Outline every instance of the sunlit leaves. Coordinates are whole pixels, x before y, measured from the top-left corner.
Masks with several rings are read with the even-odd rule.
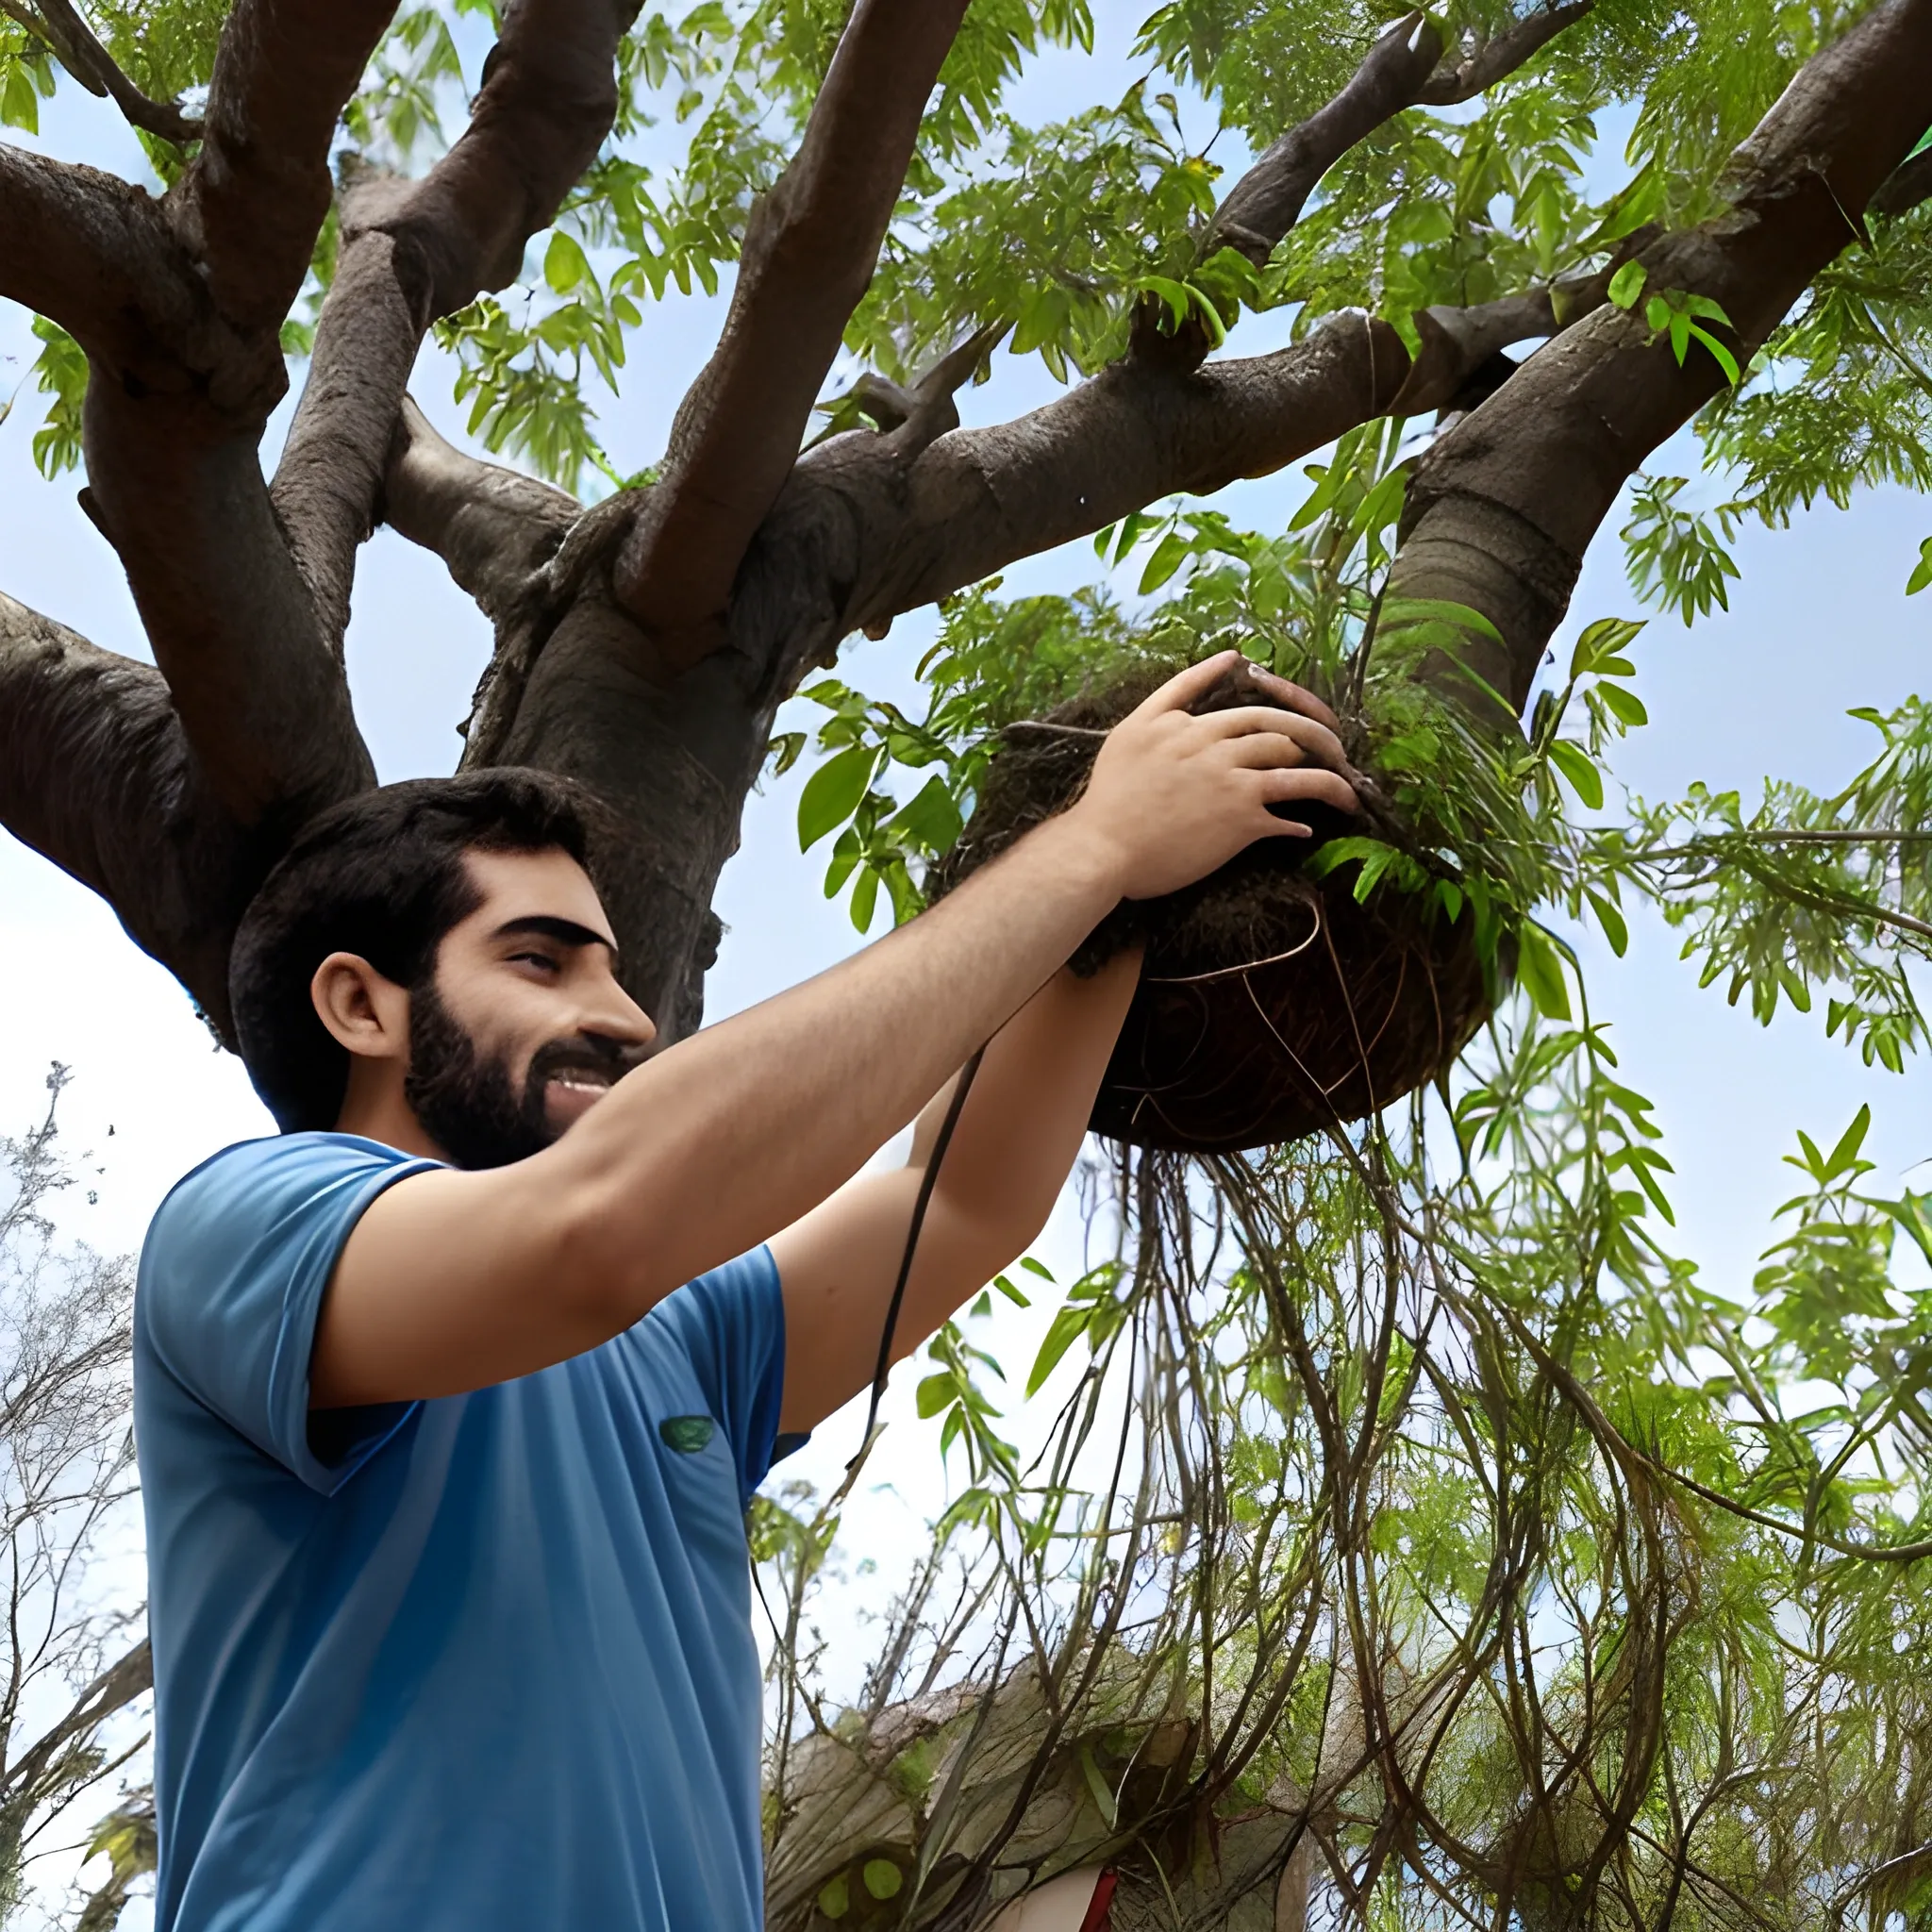
[[[1726,545],[1734,536],[1744,506],[1728,502],[1705,514],[1676,501],[1689,479],[1674,476],[1641,477],[1632,490],[1631,515],[1622,531],[1631,586],[1642,601],[1677,612],[1687,626],[1714,608],[1728,608],[1727,583],[1740,575]]]

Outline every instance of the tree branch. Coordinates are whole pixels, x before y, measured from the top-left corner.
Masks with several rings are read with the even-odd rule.
[[[0,0],[0,10],[44,42],[77,83],[98,97],[112,99],[129,124],[182,148],[201,139],[202,123],[184,114],[177,104],[154,101],[133,83],[69,0],[39,0],[31,7],[26,0]]]
[[[515,278],[530,237],[548,225],[608,132],[617,108],[614,58],[638,0],[520,0],[509,9],[464,135],[425,178],[411,182],[370,174],[347,185],[337,272],[321,316],[308,380],[275,480],[274,502],[328,635],[338,646],[346,625],[356,550],[371,529],[399,408],[421,340],[431,323]]]
[[[1448,600],[1483,611],[1507,640],[1501,647],[1472,639],[1460,661],[1521,709],[1550,635],[1566,608],[1586,548],[1627,479],[1652,451],[1724,385],[1717,359],[1694,342],[1683,361],[1638,316],[1606,306],[1531,358],[1512,379],[1433,447],[1411,477],[1392,586],[1404,596]],[[1732,159],[1729,208],[1698,228],[1660,237],[1638,253],[1652,291],[1686,291],[1716,299],[1730,318],[1733,353],[1747,359],[1819,271],[1861,233],[1856,220],[1932,120],[1932,0],[1888,0],[1808,62]],[[1441,658],[1425,674],[1479,704],[1456,662]]]
[[[203,268],[215,305],[233,325],[246,330],[278,330],[308,271],[313,245],[334,196],[327,160],[338,123],[395,9],[396,0],[239,0],[223,28],[211,78],[200,151],[168,201],[178,234]]]
[[[718,645],[739,564],[794,466],[809,415],[850,318],[868,285],[913,151],[923,110],[963,15],[965,0],[860,0],[850,18],[793,160],[752,214],[729,315],[719,346],[678,410],[667,452],[664,480],[647,495],[616,564],[615,584],[620,602],[644,625],[667,671],[691,664]]]
[[[162,679],[151,667],[110,654],[0,593],[0,819],[16,836],[111,904],[134,941],[179,978],[223,1038],[230,1038],[226,982],[228,940],[269,859],[214,798],[191,751]]]
[[[1439,68],[1421,92],[1417,105],[1454,106],[1474,97],[1523,64],[1563,29],[1589,14],[1595,0],[1567,0],[1567,4],[1543,6],[1475,49],[1457,66]]]
[[[1337,160],[1394,115],[1414,105],[1448,105],[1471,99],[1522,65],[1560,31],[1591,12],[1594,0],[1570,0],[1532,13],[1453,68],[1441,66],[1444,49],[1441,32],[1426,13],[1415,10],[1391,25],[1375,42],[1348,83],[1317,112],[1272,144],[1223,200],[1210,224],[1202,253],[1231,245],[1260,267],[1298,220],[1308,195]]]
[[[404,398],[385,473],[383,518],[404,537],[440,555],[455,581],[493,620],[502,624],[528,601],[535,582],[584,513],[576,499],[540,481],[460,453],[439,435],[409,398]]]
[[[825,622],[837,637],[945,595],[1025,556],[1082,537],[1171,492],[1209,493],[1241,477],[1268,475],[1376,415],[1421,413],[1448,404],[1478,365],[1507,342],[1550,333],[1559,308],[1574,314],[1601,276],[1568,284],[1561,306],[1545,290],[1467,311],[1432,310],[1420,319],[1424,349],[1413,362],[1393,326],[1357,312],[1333,317],[1302,341],[1267,357],[1222,359],[1183,372],[1132,357],[1042,408],[1003,425],[921,439],[912,423],[883,436],[861,431],[832,439],[805,456],[748,564],[742,595],[753,605],[762,574],[805,552],[844,596]],[[822,626],[803,628],[791,675],[827,646]]]
[[[0,294],[60,324],[92,352],[110,358],[142,382],[165,380],[155,348],[155,336],[185,338],[206,328],[210,317],[191,263],[169,236],[158,204],[142,191],[106,172],[55,159],[0,142]]]

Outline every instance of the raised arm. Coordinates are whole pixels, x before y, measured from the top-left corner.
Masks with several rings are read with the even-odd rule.
[[[1257,706],[1194,717],[1185,708],[1230,668],[1230,653],[1175,677],[1111,734],[1083,797],[923,916],[832,971],[672,1048],[630,1073],[558,1143],[527,1160],[487,1172],[425,1172],[378,1197],[347,1242],[322,1314],[310,1378],[317,1407],[442,1395],[510,1378],[586,1350],[625,1328],[683,1282],[774,1235],[826,1200],[1034,995],[1121,897],[1156,897],[1200,877],[1257,839],[1299,831],[1269,808],[1302,799],[1354,806],[1333,735],[1304,712]],[[1293,687],[1266,680],[1289,703],[1303,699]]]
[[[1040,1234],[1082,1144],[1092,1104],[1139,978],[1137,948],[1085,980],[1063,969],[991,1040],[960,1113],[932,1190],[893,1334],[891,1361],[902,1360],[998,1272],[1011,1264]],[[783,1289],[787,1337],[783,1431],[808,1431],[872,1382],[889,1301],[902,1263],[911,1217],[953,1090],[951,1081],[919,1118],[909,1159],[900,1170],[858,1177],[772,1241]]]

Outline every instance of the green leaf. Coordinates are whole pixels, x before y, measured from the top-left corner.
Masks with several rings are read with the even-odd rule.
[[[841,1874],[828,1882],[821,1890],[816,1901],[818,1908],[826,1918],[836,1922],[845,1916],[851,1907],[847,1874]]]
[[[1054,1371],[1074,1340],[1086,1330],[1092,1311],[1088,1307],[1069,1305],[1061,1307],[1055,1315],[1029,1374],[1025,1392],[1028,1400],[1035,1394]]]
[[[1623,264],[1612,276],[1607,291],[1608,301],[1626,311],[1632,308],[1642,292],[1647,276],[1647,270],[1641,262],[1634,259]]]
[[[1868,1103],[1861,1107],[1826,1160],[1822,1178],[1827,1181],[1837,1178],[1856,1162],[1871,1124],[1871,1108]]]
[[[545,281],[554,291],[563,295],[588,282],[595,283],[587,257],[578,242],[564,230],[554,230],[545,253],[543,270]]]
[[[1018,1307],[1026,1307],[1031,1306],[1030,1298],[1003,1272],[994,1277],[992,1286],[996,1288],[1010,1301]]]
[[[849,910],[854,927],[862,935],[870,930],[875,911],[881,874],[873,867],[869,866],[859,872],[853,887]]]
[[[904,1884],[904,1875],[896,1863],[885,1858],[875,1858],[867,1861],[862,1868],[861,1877],[867,1890],[874,1900],[885,1901],[897,1895]]]
[[[1620,909],[1607,895],[1587,888],[1585,895],[1596,913],[1599,923],[1615,957],[1622,958],[1626,953],[1628,941],[1627,925]]]
[[[1928,537],[1920,546],[1919,561],[1909,576],[1907,587],[1907,595],[1917,594],[1932,584],[1932,537]]]
[[[1115,1828],[1117,1821],[1117,1807],[1115,1799],[1100,1772],[1090,1746],[1083,1744],[1079,1752],[1079,1761],[1084,1779],[1107,1827],[1110,1831]]]
[[[1161,540],[1153,552],[1143,571],[1138,588],[1139,594],[1146,595],[1171,579],[1191,552],[1191,546],[1188,539],[1175,530],[1171,530]]]
[[[879,760],[879,749],[869,745],[855,745],[834,756],[815,770],[802,791],[798,810],[798,828],[801,852],[806,850],[853,815],[869,789]]]
[[[916,1391],[917,1412],[921,1419],[930,1419],[961,1399],[961,1391],[956,1376],[951,1370],[932,1374],[920,1381]]]
[[[1517,979],[1539,1011],[1549,1019],[1566,1021],[1573,1017],[1560,957],[1544,932],[1532,923],[1525,923],[1518,932]]]
[[[1568,740],[1554,740],[1546,749],[1549,760],[1570,784],[1582,803],[1590,809],[1600,809],[1605,800],[1601,774],[1583,747]]]

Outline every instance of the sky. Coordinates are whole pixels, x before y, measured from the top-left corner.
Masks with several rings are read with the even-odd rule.
[[[1678,795],[1694,780],[1752,794],[1769,774],[1830,790],[1870,758],[1874,734],[1844,714],[1854,706],[1891,707],[1926,689],[1932,595],[1907,600],[1903,586],[1932,523],[1932,506],[1893,491],[1866,491],[1843,513],[1828,507],[1794,516],[1789,530],[1740,532],[1731,608],[1691,626],[1654,616],[1632,650],[1651,722],[1615,755],[1614,775],[1646,798]],[[133,1250],[164,1191],[193,1163],[269,1124],[237,1061],[218,1051],[172,978],[135,949],[103,903],[3,833],[0,840],[0,1132],[17,1132],[41,1111],[49,1060],[71,1067],[62,1134],[89,1172],[60,1209],[64,1231],[108,1253]],[[1676,1241],[1722,1292],[1743,1294],[1791,1177],[1780,1163],[1799,1128],[1834,1139],[1863,1103],[1874,1113],[1867,1151],[1889,1184],[1932,1157],[1932,1091],[1917,1062],[1902,1077],[1873,1071],[1787,1006],[1768,1030],[1697,985],[1662,922],[1640,911],[1623,961],[1580,934],[1594,1008],[1609,1018],[1626,1082],[1653,1099],[1675,1172]],[[358,714],[383,780],[448,771],[489,629],[431,556],[383,531],[363,552],[347,649]],[[842,908],[822,896],[823,851],[800,858],[794,829],[801,769],[753,795],[718,900],[727,933],[708,990],[708,1017],[719,1020],[830,964],[860,943]],[[0,589],[114,650],[146,656],[117,560],[74,504],[77,475],[44,484],[27,458],[39,400],[26,392],[0,428]],[[635,340],[625,392],[602,414],[607,447],[625,473],[656,458],[677,398],[707,355],[723,314],[723,296],[662,304]],[[1015,92],[1014,111],[1041,118],[1118,94],[1134,74],[1125,44],[1144,0],[1097,0],[1102,43],[1094,58],[1051,56]],[[104,106],[67,90],[47,110],[40,143],[51,152],[139,175],[139,152]],[[930,611],[900,619],[887,639],[850,645],[841,675],[878,695],[911,696],[911,668],[935,628]],[[1642,614],[1624,579],[1613,514],[1591,554],[1557,650],[1593,617]],[[995,380],[960,397],[968,423],[995,422],[1054,392],[1041,366],[1001,354]],[[1294,473],[1224,491],[1214,505],[1256,527],[1280,527],[1306,482]],[[1084,541],[1013,568],[1008,591],[1072,590],[1100,568]],[[858,1541],[936,1508],[937,1475],[856,1506]],[[833,1482],[862,1424],[846,1412],[787,1472]],[[0,403],[35,354],[24,312],[0,303]],[[426,354],[414,391],[447,434],[461,435],[443,370]],[[1064,1276],[1082,1241],[1078,1216],[1065,1201],[1040,1250]],[[995,1345],[1024,1363],[1049,1306],[1000,1325]],[[911,1371],[903,1369],[886,1417],[899,1439],[937,1430],[910,1415]],[[1265,318],[1242,325],[1230,348],[1241,354],[1277,345],[1283,325]],[[1653,472],[1694,474],[1694,452],[1677,442],[1658,453]]]

